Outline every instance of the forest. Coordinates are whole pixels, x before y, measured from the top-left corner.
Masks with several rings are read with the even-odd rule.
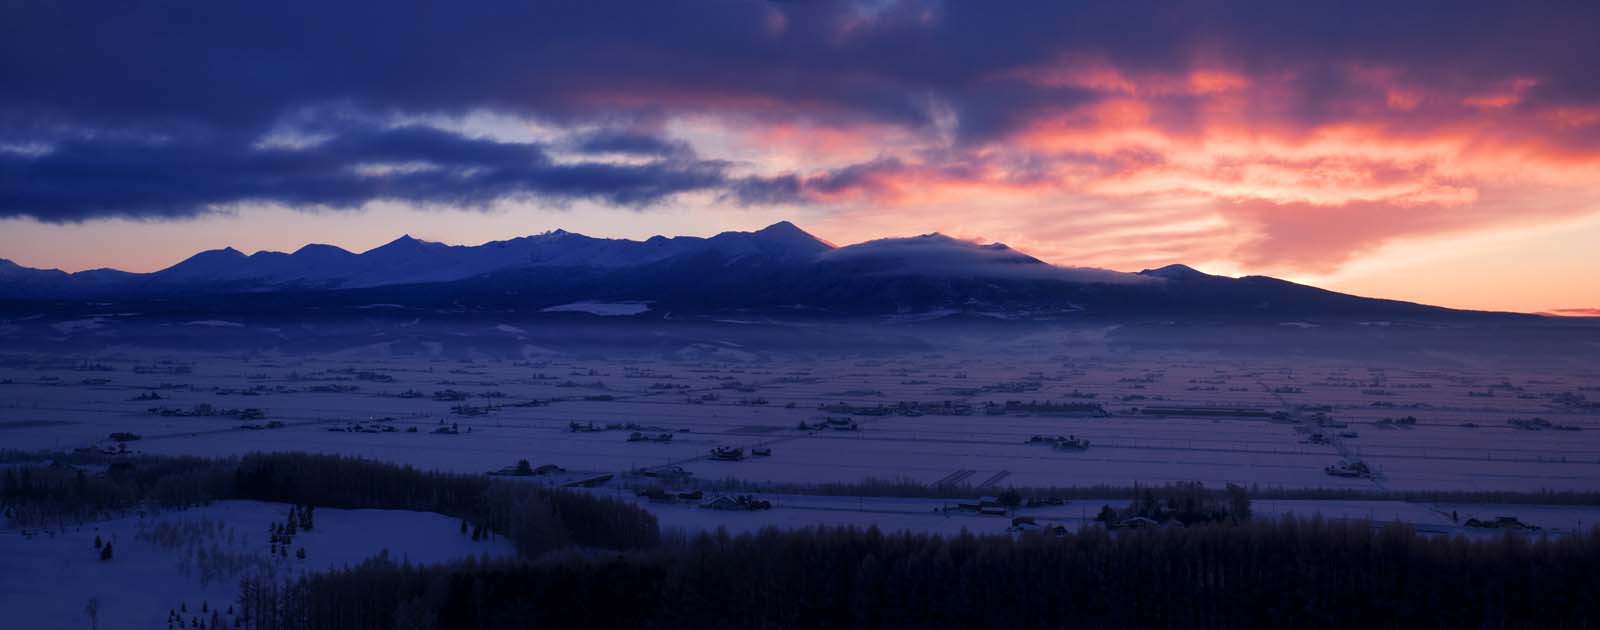
[[[1075,533],[1007,537],[939,536],[854,529],[768,530],[751,535],[701,534],[631,554],[560,552],[533,562],[408,566],[383,559],[285,584],[244,580],[239,603],[254,629],[373,628],[850,628],[1371,627],[1577,628],[1594,626],[1600,615],[1600,532],[1556,539],[1499,538],[1474,540],[1423,535],[1400,525],[1379,528],[1318,520],[1288,520],[1121,532],[1092,528]]]

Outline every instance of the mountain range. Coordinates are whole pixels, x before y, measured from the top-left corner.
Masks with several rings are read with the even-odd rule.
[[[981,244],[937,234],[884,239],[839,247],[817,238],[787,221],[752,232],[725,232],[709,238],[656,236],[643,241],[597,238],[560,230],[473,246],[453,246],[405,236],[360,254],[329,245],[309,244],[291,253],[264,251],[248,255],[230,247],[202,252],[168,268],[146,274],[103,269],[74,273],[26,268],[0,258],[0,298],[15,301],[135,301],[207,305],[218,308],[355,308],[382,305],[400,308],[436,308],[669,315],[730,313],[876,315],[916,319],[967,316],[995,318],[1049,317],[1430,318],[1491,315],[1337,293],[1263,276],[1224,278],[1177,264],[1133,273],[1052,265],[1002,244]]]

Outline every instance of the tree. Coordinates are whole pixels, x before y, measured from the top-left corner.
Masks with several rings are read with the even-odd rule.
[[[1000,504],[1008,508],[1015,508],[1021,504],[1022,498],[1020,494],[1014,489],[1007,489],[999,494],[997,498]]]
[[[97,550],[102,548],[104,544],[102,538],[97,534],[94,540],[94,546]]]
[[[100,555],[100,559],[103,561],[108,561],[112,559],[113,553],[112,544],[108,542],[101,548]]]
[[[533,469],[528,459],[522,459],[518,461],[515,469],[515,473],[520,476],[527,476],[533,474]]]
[[[91,630],[97,629],[98,623],[99,601],[97,597],[91,597],[87,602],[84,611],[91,621]]]
[[[296,557],[301,560],[306,559],[306,553],[305,548],[301,547],[296,550]]]
[[[1240,485],[1229,483],[1226,487],[1229,497],[1229,514],[1236,522],[1250,519],[1252,515],[1251,500],[1245,488]]]

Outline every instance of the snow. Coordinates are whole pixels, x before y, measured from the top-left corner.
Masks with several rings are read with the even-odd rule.
[[[246,325],[242,323],[222,320],[200,320],[187,322],[184,325],[195,326],[219,327],[238,328],[242,328]]]
[[[648,302],[616,302],[612,303],[588,301],[581,301],[544,308],[540,312],[579,312],[602,316],[628,316],[635,315],[649,311],[650,307]]]
[[[132,516],[51,531],[0,529],[0,556],[6,559],[0,575],[0,610],[6,611],[6,627],[38,630],[87,627],[84,606],[91,597],[100,600],[100,628],[165,628],[168,611],[184,604],[196,615],[202,601],[224,610],[237,599],[239,575],[223,575],[204,581],[194,556],[196,548],[239,554],[253,563],[269,563],[281,577],[354,565],[386,551],[391,558],[419,563],[436,563],[473,556],[509,557],[515,552],[505,539],[475,542],[459,533],[459,521],[438,514],[402,511],[315,509],[315,528],[295,535],[294,547],[306,549],[307,558],[268,559],[268,530],[271,523],[285,520],[289,505],[248,501],[225,501],[193,509]],[[205,521],[223,522],[222,531],[201,545],[170,548],[138,536],[141,529],[152,532],[159,523],[195,525]],[[92,542],[97,535],[113,544],[113,559],[101,562]]]
[[[105,317],[94,317],[90,318],[62,321],[57,323],[51,324],[51,328],[63,334],[68,334],[101,328],[110,320]]]
[[[858,359],[769,359],[758,351],[732,353],[720,339],[708,338],[702,350],[676,359],[573,358],[546,347],[516,341],[517,360],[460,360],[448,341],[419,341],[419,355],[393,356],[380,347],[354,353],[299,356],[183,355],[193,373],[135,372],[171,355],[119,350],[120,358],[72,357],[55,370],[0,363],[0,419],[10,422],[54,421],[0,428],[8,449],[64,449],[105,445],[108,434],[124,430],[145,436],[129,448],[147,453],[223,455],[269,450],[357,454],[434,469],[479,473],[529,459],[594,473],[617,473],[639,465],[680,463],[701,478],[735,477],[756,482],[813,483],[902,478],[930,484],[958,470],[973,470],[973,483],[1005,471],[1003,483],[1024,487],[1111,485],[1199,481],[1213,487],[1233,482],[1271,487],[1371,490],[1600,490],[1600,415],[1591,408],[1554,405],[1553,396],[1580,393],[1595,399],[1600,372],[1591,367],[1417,369],[1264,360],[1198,360],[1164,357],[1063,356],[1017,351]],[[1323,406],[1359,436],[1330,445],[1305,443],[1310,426],[1253,417],[1150,416],[1137,410],[1150,405],[1244,407],[1270,411]],[[980,408],[971,415],[858,416],[859,432],[801,432],[794,427],[819,415],[819,404],[873,405],[950,400]],[[1073,391],[1092,393],[1111,415],[1102,418],[1016,413],[985,415],[981,406],[1011,400],[1070,401]],[[149,407],[189,408],[202,403],[221,408],[259,407],[288,427],[248,432],[233,417],[164,417],[145,413]],[[572,434],[566,427],[571,422],[634,422],[685,431],[667,445],[628,444],[624,433]],[[747,446],[775,440],[773,457],[730,464],[701,459],[712,446]],[[1330,478],[1322,468],[1346,456],[1362,459],[1383,473],[1378,480]],[[497,406],[487,416],[461,417],[431,394],[449,387],[469,392],[468,404]],[[1094,446],[1072,454],[1024,444],[1031,435],[1083,435]],[[327,427],[389,416],[400,432],[380,434],[329,433]],[[1579,431],[1525,431],[1506,425],[1514,417],[1543,417]],[[473,428],[473,433],[438,437],[427,433],[443,419]],[[85,359],[108,361],[114,371],[85,373],[70,368]],[[1489,398],[1468,395],[1504,381],[1521,389]],[[1032,392],[984,391],[984,387],[1027,381],[1038,385]],[[1415,427],[1386,428],[1384,417],[1416,416]],[[354,371],[386,374],[393,382],[349,380]],[[356,385],[350,392],[310,391],[313,384]],[[150,390],[163,396],[159,401],[132,400]],[[1274,387],[1300,387],[1301,393],[1271,394]],[[421,398],[399,398],[408,389],[423,393]],[[751,391],[725,389],[736,380]]]
[[[578,356],[500,336],[503,358],[473,351],[483,338],[420,337],[406,355],[379,346],[343,353],[171,353],[125,348],[80,356],[6,354],[1,366],[0,438],[6,448],[66,450],[109,445],[108,434],[126,430],[144,437],[127,445],[137,453],[216,456],[291,451],[354,455],[432,470],[479,474],[525,460],[567,468],[569,474],[523,480],[551,484],[610,474],[615,479],[591,492],[636,502],[626,471],[648,466],[679,465],[700,482],[734,479],[760,485],[901,480],[926,486],[956,476],[985,493],[1015,487],[1116,486],[1198,481],[1216,489],[1230,482],[1271,489],[1474,491],[1600,490],[1600,415],[1593,406],[1560,403],[1579,395],[1600,398],[1600,366],[1455,363],[1430,366],[1106,350],[1103,328],[1055,338],[1039,336],[876,356],[774,356],[759,348],[727,349],[737,339],[706,335],[691,351],[673,355]],[[180,601],[231,601],[234,584],[204,584],[176,569],[180,556],[133,540],[137,517],[97,525],[102,535],[116,536],[117,560],[103,565],[90,554],[93,528],[25,540],[15,530],[0,535],[0,610],[39,600],[36,627],[83,626],[82,605],[91,592],[101,594],[104,615],[163,615]],[[696,531],[847,525],[939,533],[1003,533],[1010,519],[941,512],[938,499],[801,496],[755,492],[775,506],[760,512],[718,512],[683,504],[640,503],[669,528]],[[416,561],[434,561],[492,549],[459,538],[452,521],[435,515],[318,511],[318,532],[304,537],[313,568],[355,562],[385,548]],[[1535,505],[1436,505],[1390,501],[1257,499],[1253,509],[1265,517],[1293,514],[1382,524],[1399,520],[1429,532],[1487,536],[1449,519],[1515,517],[1561,534],[1600,522],[1600,508]],[[893,405],[901,401],[971,404],[970,415],[854,415],[860,431],[801,431],[796,426],[830,414],[818,405]],[[1306,441],[1314,421],[1290,422],[1257,415],[1149,414],[1151,406],[1296,412],[1321,408],[1359,435],[1325,445]],[[161,518],[224,518],[256,543],[283,506],[221,504]],[[191,408],[202,403],[219,408],[260,407],[286,427],[247,431],[236,418],[151,415],[148,407]],[[1108,411],[1105,417],[982,412],[985,403],[1095,401]],[[1127,499],[1109,498],[1020,511],[1044,524],[1082,527],[1104,504],[1123,505]],[[571,433],[568,423],[636,423],[674,436],[670,443],[627,442],[629,430]],[[1376,480],[1329,477],[1322,468],[1345,457],[1359,458],[1382,473]],[[1076,435],[1092,441],[1089,450],[1068,453],[1026,443],[1032,435]],[[769,447],[773,454],[737,462],[708,461],[705,454],[716,446]],[[1505,421],[1535,416],[1578,430],[1518,430]],[[392,424],[388,433],[330,432],[353,422]],[[497,315],[481,325],[537,330],[511,315]],[[451,408],[460,404],[495,407],[482,416],[458,416]],[[445,388],[467,392],[467,401],[436,401],[432,394]],[[440,422],[459,424],[459,435],[433,435]],[[1414,427],[1383,422],[1404,415],[1417,418]],[[82,372],[84,362],[105,364],[111,371]],[[161,401],[134,400],[154,390]]]

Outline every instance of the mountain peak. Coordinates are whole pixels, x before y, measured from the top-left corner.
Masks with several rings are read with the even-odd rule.
[[[202,261],[217,262],[230,261],[249,258],[248,256],[239,250],[230,246],[219,249],[206,250],[195,254],[184,261],[179,263],[180,265],[191,261]]]
[[[157,273],[162,274],[164,279],[178,279],[187,280],[214,277],[231,273],[245,265],[250,259],[247,255],[229,245],[228,247],[203,251]]]
[[[816,237],[788,221],[780,221],[755,232],[724,232],[707,240],[725,252],[735,252],[739,255],[758,252],[777,259],[791,262],[809,260],[825,252],[835,249],[832,244]]]
[[[769,240],[781,240],[794,243],[805,243],[822,245],[825,250],[835,248],[832,244],[817,237],[788,221],[783,220],[756,231],[750,234]]]
[[[961,239],[936,232],[909,237],[877,239],[837,249],[829,254],[831,261],[871,260],[880,265],[887,265],[909,270],[929,272],[936,271],[945,272],[953,270],[974,271],[995,265],[1036,265],[1042,268],[1050,266],[1038,259],[999,243],[982,244],[972,240]]]
[[[756,231],[757,234],[770,234],[774,235],[781,234],[802,234],[810,237],[810,235],[790,221],[783,220]]]
[[[296,250],[293,254],[297,256],[308,255],[333,255],[350,254],[349,251],[337,246],[317,243],[309,243]]]
[[[1210,275],[1183,264],[1171,264],[1153,269],[1140,270],[1139,275],[1159,277],[1174,280],[1211,277]]]
[[[415,238],[409,234],[405,234],[377,248],[379,250],[415,249],[426,247],[441,246],[440,243],[433,242]]]

